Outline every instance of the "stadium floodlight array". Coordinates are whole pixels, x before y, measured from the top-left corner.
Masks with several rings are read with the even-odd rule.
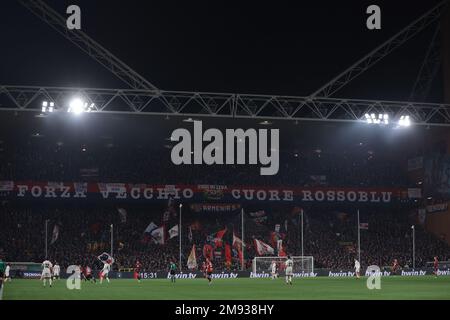
[[[90,112],[94,110],[96,105],[92,102],[89,106],[89,103],[84,101],[80,98],[76,97],[76,98],[71,99],[66,110],[67,110],[68,113],[73,113],[71,114],[79,115],[86,112]],[[55,102],[43,101],[42,103],[42,107],[41,109],[42,113],[52,113],[58,111],[55,106]]]
[[[254,257],[252,265],[252,272],[255,274],[262,274],[260,273],[271,274],[271,265],[274,260],[277,265],[277,274],[284,274],[284,264],[288,257],[268,256],[265,257]],[[314,260],[313,256],[295,256],[291,257],[294,263],[293,270],[294,274],[310,274],[314,272]]]
[[[365,114],[366,122],[369,124],[389,125],[389,115],[387,114],[379,114],[377,115],[374,113],[370,114]]]
[[[46,112],[53,113],[55,109],[55,105],[54,102],[43,101],[42,106],[42,113],[48,113]]]
[[[407,115],[405,116],[401,116],[399,122],[398,121],[399,126],[404,127],[409,127],[411,125],[411,121],[409,116]]]
[[[78,115],[83,113],[86,112],[90,112],[93,110],[94,106],[94,104],[88,105],[88,102],[84,102],[82,99],[78,98],[73,98],[75,99],[72,99],[69,105],[68,112],[71,113]]]

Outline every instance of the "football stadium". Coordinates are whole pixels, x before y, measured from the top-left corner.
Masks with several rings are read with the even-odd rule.
[[[1,55],[0,100],[0,300],[450,300],[450,7],[448,1],[431,1],[410,9],[398,22],[391,15],[402,11],[393,4],[382,6],[356,5],[349,15],[360,12],[360,20],[329,31],[325,46],[317,36],[327,30],[312,31],[300,24],[298,32],[305,40],[288,44],[294,33],[280,34],[296,25],[288,20],[297,16],[287,8],[247,8],[191,7],[185,4],[173,9],[155,3],[148,21],[144,19],[150,8],[142,2],[113,2],[107,9],[95,1],[76,1],[73,5],[59,1],[21,0],[2,2],[4,45]],[[276,65],[250,54],[263,48],[279,60]],[[268,21],[269,11],[286,14],[286,20]],[[298,10],[319,12],[321,8],[307,5]],[[114,26],[122,13],[127,27]],[[386,19],[376,20],[380,7]],[[222,57],[223,65],[206,55]],[[212,27],[217,37],[205,37]],[[224,22],[236,18],[234,27]],[[279,48],[292,53],[275,53]],[[357,25],[362,30],[349,33]]]

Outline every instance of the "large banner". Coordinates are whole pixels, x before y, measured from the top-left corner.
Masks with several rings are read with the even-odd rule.
[[[342,270],[320,269],[315,269],[314,272],[297,272],[293,273],[293,278],[313,278],[318,277],[341,278],[347,278],[356,277],[355,270]],[[268,272],[261,272],[255,273],[248,271],[225,271],[223,272],[215,272],[211,275],[213,279],[225,279],[248,278],[255,278],[253,279],[264,278],[269,279],[272,275]],[[428,276],[433,275],[434,270],[431,268],[421,268],[416,270],[408,269],[402,270],[394,274],[388,270],[380,270],[380,276],[385,277],[398,276],[403,277],[416,276]],[[12,269],[12,274],[13,278],[20,278],[37,279],[41,277],[41,272],[35,271],[23,271]],[[140,272],[141,279],[147,280],[156,279],[169,279],[170,276],[168,272],[160,271],[150,272]],[[197,271],[187,271],[182,273],[178,272],[174,275],[176,279],[197,279],[204,280],[204,273]],[[113,271],[109,273],[109,278],[114,279],[131,279],[135,276],[133,272],[117,272]],[[450,276],[450,269],[438,269],[438,276]],[[61,278],[65,279],[70,275],[62,270],[61,274]],[[371,272],[363,271],[362,276],[370,276]],[[280,276],[285,276],[281,272]]]
[[[396,200],[408,199],[408,189],[390,188],[349,188],[327,187],[302,187],[298,188],[288,187],[229,186],[223,185],[159,185],[116,183],[70,182],[32,182],[0,181],[0,198],[31,199],[75,199],[114,200],[143,201],[166,201],[170,199],[179,200],[186,202],[217,202],[226,203],[257,202],[312,203],[370,203],[377,204],[390,203]],[[220,210],[226,210],[228,207],[221,207]]]

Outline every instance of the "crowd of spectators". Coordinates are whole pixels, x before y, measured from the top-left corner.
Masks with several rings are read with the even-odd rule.
[[[166,271],[170,260],[178,263],[179,247],[178,236],[167,240],[165,244],[157,244],[143,232],[151,221],[161,226],[163,213],[167,209],[162,205],[154,205],[145,207],[127,207],[126,222],[118,212],[117,207],[87,205],[83,207],[63,205],[53,206],[4,203],[0,209],[0,249],[6,261],[29,262],[42,262],[45,257],[45,228],[47,220],[47,235],[48,258],[64,267],[74,264],[89,265],[95,268],[100,267],[97,256],[111,250],[110,233],[112,223],[114,227],[113,254],[115,259],[114,270],[125,270],[133,267],[138,259],[146,271]],[[315,267],[346,270],[352,268],[354,260],[357,256],[357,220],[355,211],[336,211],[325,208],[305,209],[304,220],[304,254],[314,256]],[[401,265],[405,267],[412,266],[412,246],[410,218],[407,211],[397,209],[395,213],[385,208],[365,210],[360,219],[369,225],[367,230],[361,230],[361,261],[363,265],[374,265],[384,266],[391,265],[393,259],[398,259]],[[246,269],[251,269],[251,260],[256,254],[253,239],[258,239],[275,247],[272,234],[276,224],[280,225],[279,238],[283,240],[286,252],[292,255],[301,255],[300,226],[299,214],[291,207],[284,206],[276,208],[265,208],[266,218],[257,221],[250,215],[251,209],[246,210],[245,223],[245,249]],[[240,212],[220,213],[198,213],[188,210],[183,216],[182,259],[183,268],[186,269],[187,257],[194,243],[196,245],[198,265],[203,261],[203,245],[211,242],[217,232],[226,228],[230,232],[240,237]],[[450,249],[448,245],[418,226],[416,230],[416,266],[423,266],[436,255],[441,260],[450,260]],[[217,271],[226,269],[223,251],[213,262]],[[233,248],[233,264],[227,268],[238,271],[241,267],[235,248]],[[167,229],[176,224],[178,217],[174,216],[166,222]],[[54,236],[55,224],[59,229],[58,237]],[[226,236],[227,241],[232,245],[232,238]]]
[[[408,187],[407,173],[401,159],[387,159],[388,154],[380,155],[361,149],[348,153],[328,150],[300,149],[280,150],[280,172],[275,176],[260,176],[259,166],[238,165],[218,166],[175,166],[170,159],[170,146],[143,145],[132,143],[123,145],[103,144],[49,143],[46,139],[34,138],[15,144],[3,143],[0,150],[0,180],[30,181],[83,181],[164,184],[208,184],[280,186],[309,186],[318,185],[342,187]],[[5,200],[0,209],[0,250],[8,261],[39,262],[45,258],[45,226],[47,225],[47,254],[50,259],[64,266],[75,264],[98,266],[98,254],[111,251],[110,226],[114,225],[113,253],[116,260],[115,269],[132,268],[138,259],[147,271],[165,270],[171,260],[178,263],[179,247],[177,237],[168,240],[164,245],[156,244],[144,236],[144,230],[151,221],[158,225],[162,224],[162,214],[168,208],[155,203],[127,208],[127,222],[121,221],[115,204],[56,202],[9,202]],[[305,210],[304,254],[314,256],[316,268],[350,269],[357,254],[355,208],[350,207],[339,212],[334,208],[311,207]],[[361,230],[361,259],[363,264],[389,265],[395,257],[405,266],[411,266],[411,235],[408,208],[379,207],[365,210],[369,230]],[[246,268],[250,269],[252,258],[256,255],[253,239],[257,238],[275,247],[272,233],[276,224],[283,226],[278,237],[282,239],[288,254],[301,255],[301,242],[298,213],[293,214],[292,208],[262,205],[258,208],[245,208],[247,212],[265,210],[267,214],[265,220],[257,222],[250,216],[246,217],[245,248]],[[197,214],[192,212],[184,217],[185,228],[191,225],[200,226],[191,229],[192,239],[188,238],[187,228],[183,233],[182,265],[186,268],[187,256],[195,243],[199,260],[203,257],[202,247],[212,235],[225,228],[239,233],[240,219],[226,213]],[[416,265],[423,265],[435,255],[449,260],[449,247],[419,227],[416,231]],[[225,269],[223,249],[215,261],[216,269]],[[234,247],[232,269],[242,268]],[[52,239],[56,224],[59,229],[58,239]]]
[[[29,141],[25,144],[6,146],[0,154],[0,180],[68,181],[123,182],[127,183],[170,184],[182,183],[187,184],[223,184],[227,185],[246,184],[298,186],[308,186],[320,184],[344,187],[366,186],[377,187],[404,187],[408,184],[403,162],[372,155],[362,151],[351,154],[318,150],[280,150],[280,166],[278,174],[274,176],[260,176],[260,165],[205,165],[177,166],[172,163],[169,150],[163,147],[151,146],[145,147],[134,144],[119,147],[109,146],[63,145],[49,144],[43,141]]]

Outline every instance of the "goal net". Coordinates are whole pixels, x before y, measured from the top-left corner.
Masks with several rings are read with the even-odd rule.
[[[438,264],[438,268],[441,269],[449,269],[450,267],[450,261],[439,261]],[[428,262],[426,262],[426,267],[430,268],[434,268],[434,262],[432,261]]]
[[[281,257],[275,256],[273,257],[254,257],[253,262],[252,269],[253,273],[271,273],[271,265],[274,260],[277,265],[277,273],[284,273],[285,269],[285,262],[287,259],[287,257]],[[314,260],[313,256],[294,256],[290,258],[293,260],[293,273],[310,273],[314,272]]]

